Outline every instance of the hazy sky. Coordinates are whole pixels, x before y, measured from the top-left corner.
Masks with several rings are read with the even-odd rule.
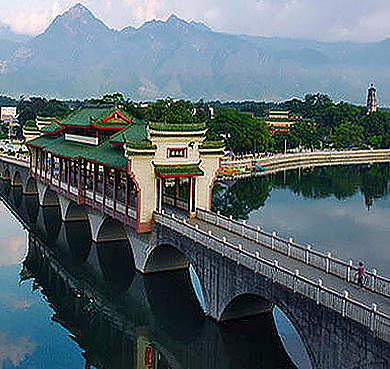
[[[224,0],[199,0],[195,1],[177,0],[86,0],[81,2],[110,27],[119,29],[129,25],[138,26],[147,20],[158,19],[165,20],[170,14],[174,13],[183,19],[203,22],[216,31],[257,35],[303,38],[331,41],[347,40],[356,41],[377,41],[390,37],[390,0]],[[0,22],[11,26],[14,31],[31,34],[36,34],[42,32],[54,17],[80,1],[58,0],[0,0]]]

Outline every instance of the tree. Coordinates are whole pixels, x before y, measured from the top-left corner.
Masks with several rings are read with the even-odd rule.
[[[222,137],[226,139],[228,147],[235,152],[251,151],[255,152],[265,151],[269,148],[271,141],[270,129],[262,119],[255,118],[248,114],[242,113],[235,109],[222,107],[216,108],[215,118],[208,122],[209,130],[209,138],[216,139]]]
[[[340,126],[336,127],[334,135],[331,135],[331,141],[336,148],[343,148],[349,146],[361,145],[364,135],[363,137],[364,128],[356,123],[352,123],[347,120],[340,125]]]
[[[321,146],[320,135],[317,129],[316,124],[312,122],[302,121],[297,121],[292,127],[291,132],[291,136],[295,142],[297,142],[299,146],[301,146],[306,149],[313,151]]]

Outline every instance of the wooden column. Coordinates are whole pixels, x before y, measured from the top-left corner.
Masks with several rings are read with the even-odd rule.
[[[119,174],[119,170],[115,169],[114,170],[114,177],[113,194],[113,207],[114,213],[116,210],[117,196],[118,186]]]
[[[44,162],[45,158],[44,160],[44,152],[42,148],[41,151],[41,178],[44,178],[45,163]]]
[[[83,196],[85,196],[85,192],[87,187],[87,176],[88,170],[87,168],[89,164],[87,160],[85,158],[84,161],[84,166],[82,182]]]
[[[130,189],[130,180],[129,175],[130,174],[126,173],[126,179],[125,196],[125,203],[126,211],[125,209],[126,215],[127,218],[128,216],[129,201]]]
[[[39,177],[42,178],[43,165],[42,154],[42,149],[36,149],[39,150],[39,154],[38,152],[39,158]]]
[[[51,162],[50,169],[50,184],[53,184],[54,167],[54,158],[53,154],[50,153]]]
[[[180,182],[180,178],[175,178],[175,185],[174,202],[174,206],[177,207],[177,200],[179,197]]]
[[[106,195],[107,187],[107,170],[106,166],[103,166],[103,209],[105,206]]]
[[[66,159],[67,173],[68,174],[67,177],[68,184],[67,189],[68,194],[70,193],[71,179],[71,161],[70,159]]]
[[[98,177],[98,165],[95,163],[92,164],[93,168],[93,200],[94,204],[96,201],[97,183]]]
[[[190,209],[191,213],[194,213],[196,210],[196,177],[192,177],[191,180],[191,191],[190,189],[191,196]]]
[[[82,183],[81,179],[82,175],[82,164],[83,160],[82,159],[80,159],[76,161],[77,169],[76,167],[77,172],[77,184],[78,200],[80,200],[81,199],[83,195],[82,190]]]
[[[40,150],[37,148],[35,148],[35,175],[38,175],[38,157]]]
[[[62,176],[62,172],[63,158],[61,157],[59,157],[59,172],[58,185],[61,192]]]

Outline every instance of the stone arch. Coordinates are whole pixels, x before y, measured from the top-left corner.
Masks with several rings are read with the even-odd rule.
[[[36,227],[45,241],[49,241],[51,242],[57,239],[59,232],[61,228],[61,217],[59,207],[52,206],[48,207],[41,207],[41,205],[38,209],[38,213],[36,219]]]
[[[41,206],[59,206],[59,198],[56,192],[51,189],[48,187],[47,187],[43,194],[42,203],[41,201]]]
[[[17,170],[13,173],[12,182],[11,180],[11,185],[15,187],[22,187],[22,177],[19,171]]]
[[[89,220],[88,215],[88,211],[85,205],[80,205],[68,201],[68,205],[65,211],[61,213],[64,214],[63,219],[63,221],[87,221]],[[60,201],[62,200],[61,198]]]
[[[111,286],[114,291],[122,291],[130,286],[132,281],[135,269],[135,265],[134,256],[130,241],[127,236],[126,230],[123,224],[118,221],[108,217],[100,217],[89,214],[91,224],[92,238],[96,245],[96,254],[100,269],[105,279]]]
[[[90,224],[88,220],[79,221],[64,222],[64,227],[67,244],[71,253],[76,259],[80,264],[84,263],[88,257],[90,253],[92,245],[92,236]]]
[[[129,241],[127,240],[121,240],[110,242],[97,243],[96,246],[98,259],[101,271],[105,280],[109,283],[113,292],[118,292],[123,291],[130,287],[134,276],[135,268],[134,258],[132,252]]]
[[[202,278],[202,273],[198,270],[198,266],[195,259],[181,250],[183,249],[176,243],[174,239],[167,239],[165,238],[154,248],[150,250],[144,262],[143,273],[148,275],[151,274],[163,272],[176,272],[180,273],[180,271],[186,275],[186,282],[196,298],[197,302],[197,306],[204,314],[208,315],[209,308]]]
[[[39,207],[39,203],[37,197],[38,196],[26,196],[25,203],[26,211],[28,219],[30,223],[35,223],[35,222],[37,218]]]
[[[6,168],[3,173],[3,179],[7,181],[10,181],[11,179],[11,173],[9,169],[10,168]]]
[[[111,218],[105,217],[99,226],[96,233],[96,238],[93,240],[98,243],[104,242],[108,242],[128,240],[127,234],[125,229],[123,225],[118,221]]]
[[[147,259],[145,264],[144,273],[148,273],[161,272],[170,270],[185,269],[189,268],[190,263],[183,253],[182,253],[175,247],[168,244],[161,244],[153,249],[150,253]]]
[[[238,295],[227,303],[220,316],[219,321],[225,321],[243,318],[262,314],[271,312],[274,306],[272,302],[258,295],[249,293],[246,293]]]
[[[24,193],[27,195],[34,195],[38,194],[38,190],[37,183],[36,179],[32,177],[29,177],[26,183],[25,189]]]
[[[19,186],[16,187],[12,186],[10,190],[10,194],[9,199],[13,204],[16,208],[19,208],[21,206],[23,197],[22,188]]]

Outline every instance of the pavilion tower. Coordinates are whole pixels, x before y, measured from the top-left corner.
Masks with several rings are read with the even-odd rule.
[[[374,112],[377,110],[376,101],[376,90],[373,84],[372,83],[368,90],[367,105],[368,113]]]

